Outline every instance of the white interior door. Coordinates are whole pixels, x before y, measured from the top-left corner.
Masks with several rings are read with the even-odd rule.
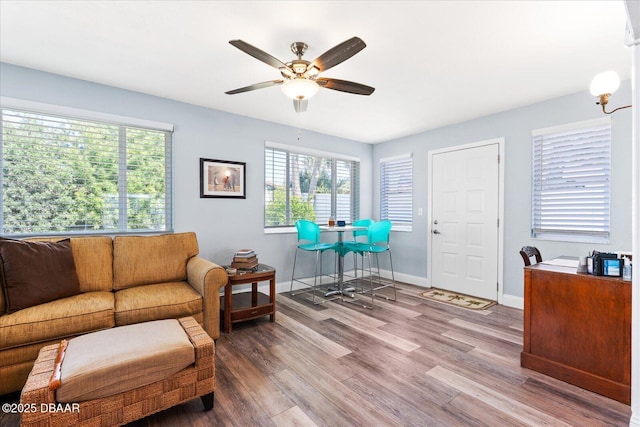
[[[431,174],[432,189],[431,236],[431,256],[432,286],[439,288],[493,300],[497,300],[498,292],[499,186],[499,146],[497,143],[433,154]]]

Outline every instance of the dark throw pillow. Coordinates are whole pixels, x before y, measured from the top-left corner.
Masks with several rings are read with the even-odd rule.
[[[58,242],[45,242],[25,241],[0,238],[0,267],[2,275],[2,287],[5,295],[6,311],[10,313],[29,307],[80,293],[80,287],[76,272],[70,241],[66,239]]]

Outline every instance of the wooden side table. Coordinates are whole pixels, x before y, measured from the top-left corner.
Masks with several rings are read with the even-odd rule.
[[[255,271],[239,274],[230,275],[227,283],[225,286],[225,294],[221,299],[222,314],[224,331],[228,333],[231,332],[233,323],[259,318],[269,314],[271,323],[275,321],[276,304],[275,299],[275,275],[276,271],[273,267],[260,263]],[[233,294],[232,289],[234,285],[247,284],[252,283],[251,291],[244,292]],[[270,281],[269,296],[258,291],[258,282]]]

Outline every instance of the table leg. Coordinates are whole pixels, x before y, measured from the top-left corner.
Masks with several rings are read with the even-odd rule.
[[[343,246],[343,232],[339,232],[338,243],[340,247],[340,251],[338,263],[339,279],[339,289],[341,295],[347,295],[354,299],[355,295],[352,293],[356,290],[352,287],[344,288],[344,254],[342,250]]]
[[[343,243],[343,231],[338,231],[338,244],[339,248],[338,267],[338,285],[337,290],[331,290],[325,294],[325,296],[340,295],[347,295],[354,299],[355,295],[352,292],[356,291],[353,287],[344,288],[344,254],[342,253]]]
[[[338,265],[339,275],[339,286],[340,294],[350,296],[352,299],[356,296],[352,293],[355,292],[355,288],[349,286],[345,288],[344,285],[344,256],[342,253],[339,257]]]
[[[274,277],[270,279],[270,302],[272,305],[272,312],[270,316],[270,321],[275,323],[276,303],[275,295],[276,291],[276,287],[275,274]]]
[[[232,328],[231,323],[232,299],[232,286],[230,281],[225,285],[224,306],[224,330],[226,333],[230,333]]]
[[[257,286],[257,282],[253,282],[252,285],[252,307],[253,307],[257,306],[258,302],[257,290],[258,290]]]

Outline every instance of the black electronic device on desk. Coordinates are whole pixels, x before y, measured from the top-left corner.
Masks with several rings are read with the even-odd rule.
[[[622,277],[624,266],[624,260],[620,258],[614,253],[606,253],[593,251],[592,255],[587,258],[587,267],[588,273],[597,276]]]

